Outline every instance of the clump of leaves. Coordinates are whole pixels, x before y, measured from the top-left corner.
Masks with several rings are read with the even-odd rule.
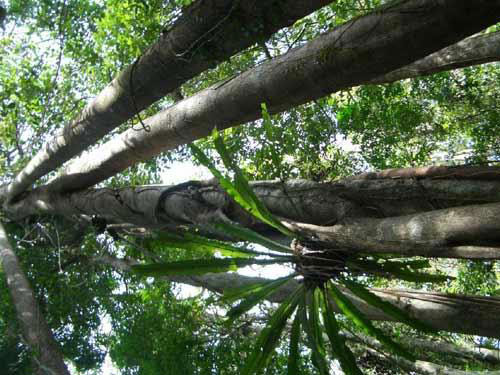
[[[219,133],[214,131],[213,135],[215,146],[226,168],[234,174],[233,179],[219,171],[208,157],[194,145],[189,146],[198,161],[210,169],[221,185],[231,197],[253,216],[293,239],[291,247],[287,247],[248,229],[229,222],[213,223],[214,230],[246,242],[262,245],[264,251],[204,237],[191,232],[176,234],[161,234],[165,246],[178,249],[211,251],[218,256],[213,258],[133,266],[137,273],[150,276],[169,275],[189,275],[233,271],[248,265],[288,264],[294,266],[295,272],[285,277],[227,291],[221,299],[227,303],[238,303],[227,313],[228,321],[232,322],[281,288],[292,279],[297,279],[299,286],[284,300],[273,314],[258,338],[253,352],[249,357],[242,373],[248,375],[257,373],[268,365],[289,320],[293,319],[290,335],[288,374],[297,374],[299,369],[301,331],[305,332],[306,344],[312,351],[312,361],[320,374],[329,374],[328,358],[337,360],[346,374],[362,374],[351,351],[340,333],[341,324],[334,315],[340,311],[360,331],[375,338],[392,353],[411,361],[415,360],[414,355],[372,324],[356,306],[352,299],[357,297],[397,321],[402,322],[418,330],[432,332],[431,328],[410,316],[404,311],[382,299],[355,280],[356,276],[374,275],[418,282],[438,282],[448,280],[445,276],[429,274],[419,271],[429,266],[428,260],[395,260],[385,256],[355,254],[338,249],[329,249],[311,239],[298,236],[272,215],[254,193],[243,173],[233,162]],[[323,332],[328,337],[329,345],[323,340]]]

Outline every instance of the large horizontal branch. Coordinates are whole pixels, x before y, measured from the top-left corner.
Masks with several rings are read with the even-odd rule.
[[[345,219],[365,216],[384,217],[407,215],[438,209],[465,205],[500,202],[500,167],[447,167],[443,166],[384,170],[380,172],[368,173],[326,183],[319,183],[305,180],[273,181],[256,181],[250,183],[258,196],[275,215],[292,220],[321,225],[325,225]],[[181,217],[185,220],[187,208],[181,201],[190,201],[189,191],[193,192],[215,208],[223,209],[228,197],[214,181],[185,183],[172,186],[140,186],[133,188],[107,189],[91,189],[69,194],[52,192],[42,186],[25,195],[24,199],[8,207],[13,219],[38,214],[56,214],[72,216],[79,213],[111,217],[113,222],[128,222],[146,226],[152,220],[161,195],[168,189],[171,193],[164,196],[163,208],[170,218]],[[5,185],[0,188],[0,205],[6,200]],[[132,219],[138,213],[138,218]]]
[[[334,248],[366,252],[374,251],[437,257],[488,259],[498,259],[500,255],[497,214],[500,206],[500,180],[456,180],[452,175],[451,179],[362,179],[350,178],[329,183],[318,183],[304,180],[278,181],[263,181],[250,183],[256,193],[272,214],[294,223],[296,229],[318,239]],[[174,186],[149,186],[115,189],[92,189],[66,194],[55,193],[45,188],[35,189],[22,200],[10,206],[10,216],[17,219],[31,215],[42,214],[99,216],[109,223],[129,223],[143,227],[155,228],[174,227],[181,225],[203,225],[220,219],[222,215],[242,225],[267,232],[268,228],[261,225],[232,200],[218,185],[211,181],[203,182],[194,181]]]
[[[370,83],[377,84],[388,83],[403,79],[420,77],[429,75],[444,71],[492,62],[500,61],[500,32],[496,32],[477,36],[466,39],[458,43],[430,55],[412,64],[371,80]]]
[[[299,223],[285,223],[291,229],[315,238],[329,245],[333,248],[341,248],[364,252],[392,252],[405,255],[438,256],[440,250],[449,247],[461,247],[464,252],[468,246],[475,247],[478,252],[483,246],[485,250],[496,250],[496,259],[500,254],[500,202],[491,204],[473,205],[436,210],[412,215],[383,218],[365,218],[348,220],[344,223],[327,226]]]
[[[276,113],[342,89],[362,84],[402,67],[463,39],[498,21],[500,12],[500,0],[483,0],[472,3],[468,0],[412,0],[399,3],[347,23],[282,56],[266,62],[234,78],[207,89],[149,118],[145,122],[152,130],[131,129],[87,155],[69,165],[65,173],[52,184],[53,189],[64,191],[76,190],[92,186],[138,162],[146,160],[160,153],[209,135],[214,127],[222,129],[252,121],[261,117],[261,103],[265,102],[271,113]]]
[[[500,338],[500,333],[497,328],[500,324],[500,299],[491,297],[475,297],[416,291],[371,289],[379,297],[403,309],[413,317],[422,321],[439,330],[477,335],[496,338]],[[233,288],[246,286],[267,280],[262,278],[242,276],[235,273],[220,273],[195,276],[185,276],[165,277],[166,280],[183,283],[204,288],[217,293],[222,293]],[[368,304],[351,293],[346,288],[341,289],[355,305],[371,320],[382,320],[393,321],[393,318],[386,315],[380,310]],[[137,260],[127,259],[120,259],[106,256],[95,258],[96,262],[118,268],[123,271],[130,271],[130,265],[137,264]],[[281,302],[300,285],[296,280],[291,280],[268,298],[272,302]]]
[[[448,179],[436,179],[430,178],[417,180],[413,178],[381,179],[363,179],[351,178],[324,183],[302,180],[276,181],[259,181],[251,182],[252,189],[273,214],[287,219],[324,226],[350,218],[371,217],[385,217],[407,215],[439,209],[467,205],[500,202],[500,181],[466,180],[457,181],[455,175],[450,175]],[[192,181],[171,186],[150,185],[127,188],[112,188],[90,189],[68,194],[55,193],[43,187],[30,192],[24,199],[9,207],[11,216],[17,218],[40,214],[56,214],[68,216],[82,214],[103,216],[114,222],[127,222],[145,226],[158,222],[158,208],[171,220],[180,224],[189,221],[196,223],[196,217],[211,208],[221,210],[234,221],[239,221],[237,216],[228,211],[229,197],[215,181]],[[0,196],[0,202],[6,197]],[[498,167],[493,170],[500,171]],[[471,174],[474,168],[470,168]]]
[[[200,0],[193,3],[174,24],[171,28],[163,33],[157,42],[150,46],[136,62],[125,69],[96,97],[86,106],[84,110],[38,153],[13,181],[9,189],[9,197],[13,198],[31,186],[37,179],[54,170],[73,157],[77,155],[115,128],[132,117],[138,112],[174,90],[193,77],[235,54],[260,41],[268,39],[275,31],[287,26],[327,4],[333,0],[270,0],[266,1],[252,0],[239,1],[227,0]]]
[[[0,259],[3,271],[6,276],[9,289],[24,338],[28,345],[34,357],[38,367],[40,368],[37,373],[44,374],[48,373],[56,375],[68,375],[70,374],[64,360],[58,344],[55,340],[51,331],[41,311],[32,289],[23,271],[18,258],[11,246],[8,240],[7,235],[1,223],[0,224]]]

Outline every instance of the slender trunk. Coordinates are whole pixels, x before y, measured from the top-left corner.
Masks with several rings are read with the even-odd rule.
[[[372,289],[380,298],[401,308],[415,318],[422,321],[439,330],[483,336],[487,337],[500,338],[500,331],[496,328],[500,327],[500,316],[498,312],[500,308],[500,298],[453,295],[449,295],[438,293],[403,290],[390,290]],[[195,276],[165,276],[166,280],[202,287],[214,292],[223,293],[227,290],[265,281],[263,278],[242,276],[235,273],[218,273]],[[392,318],[358,298],[346,289],[341,288],[347,296],[370,320],[379,320],[394,321]],[[129,271],[131,265],[137,264],[137,260],[125,259],[118,259],[107,256],[93,259],[97,262],[118,268],[123,271]],[[297,280],[292,280],[267,299],[273,302],[280,302],[284,299],[299,286]]]
[[[476,360],[482,362],[487,362],[491,364],[500,364],[500,351],[496,350],[485,349],[477,347],[474,348],[461,346],[443,341],[432,341],[414,338],[403,337],[398,339],[398,341],[406,346],[428,353],[440,353],[463,359],[472,360]],[[342,336],[351,341],[355,342],[359,342],[367,344],[375,343],[378,346],[378,342],[371,338],[364,335],[358,334],[355,336],[349,332],[342,332]]]
[[[499,223],[497,219],[500,214],[500,181],[498,177],[499,168],[479,168],[467,168],[467,174],[474,175],[474,169],[483,180],[458,179],[453,172],[458,168],[440,168],[441,178],[435,173],[429,178],[383,178],[379,179],[351,178],[330,183],[318,183],[302,180],[253,182],[252,188],[274,216],[280,217],[294,229],[317,238],[334,249],[343,248],[351,251],[399,253],[408,256],[417,255],[435,257],[487,259],[500,259]],[[36,189],[10,208],[11,217],[20,218],[35,214],[84,215],[101,217],[109,223],[129,223],[154,229],[169,227],[173,229],[179,225],[204,225],[224,217],[264,233],[269,231],[230,199],[219,186],[211,182],[192,181],[175,186],[148,186],[118,189],[92,189],[69,194],[54,193],[45,188]]]
[[[28,188],[39,178],[62,165],[66,161],[77,155],[115,128],[190,79],[259,41],[266,40],[275,32],[331,2],[333,0],[269,0],[265,1],[253,0],[238,1],[228,0],[200,0],[193,3],[174,24],[170,29],[163,32],[158,41],[148,48],[135,63],[125,69],[96,97],[88,104],[84,110],[35,156],[16,178],[9,187],[9,198],[14,198]]]
[[[369,345],[377,349],[365,348],[368,352],[384,361],[389,361],[406,370],[410,372],[425,375],[500,375],[500,371],[486,371],[482,370],[478,371],[469,371],[471,370],[464,371],[446,367],[430,362],[418,360],[412,362],[401,357],[397,357],[389,354],[384,354],[384,349],[382,345],[373,340],[369,340],[370,344]]]
[[[276,113],[342,89],[366,83],[375,78],[409,64],[456,42],[497,22],[500,11],[500,0],[483,0],[472,3],[468,0],[410,0],[395,4],[349,22],[282,56],[266,62],[234,78],[205,90],[151,117],[144,122],[152,130],[131,129],[114,139],[84,158],[69,165],[65,173],[52,184],[53,189],[63,191],[76,190],[92,186],[138,162],[148,159],[160,153],[209,135],[214,127],[223,129],[260,118],[262,101],[266,103],[271,113]]]
[[[440,341],[431,341],[419,339],[404,339],[401,341],[409,346],[412,346],[424,351],[435,353],[442,353],[448,355],[466,359],[479,361],[483,362],[487,362],[494,365],[500,364],[500,351],[476,347],[475,348],[462,346]]]
[[[0,256],[3,270],[7,278],[7,282],[24,338],[30,348],[36,363],[39,367],[38,372],[42,374],[59,375],[69,375],[69,372],[64,362],[61,351],[50,330],[37,302],[33,291],[22,269],[18,259],[8,240],[7,235],[2,225],[0,223]]]

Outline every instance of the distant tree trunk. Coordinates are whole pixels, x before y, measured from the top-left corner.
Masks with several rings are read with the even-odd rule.
[[[33,158],[12,183],[9,188],[9,198],[13,198],[27,189],[39,178],[62,165],[66,161],[77,155],[118,126],[145,108],[179,87],[185,82],[222,61],[260,41],[268,39],[272,34],[280,29],[291,25],[296,21],[331,2],[333,0],[269,0],[265,1],[253,0],[238,1],[228,0],[198,0],[185,9],[182,15],[170,29],[166,30],[159,36],[159,40],[147,49],[136,62],[125,69],[96,97],[87,105],[85,109]]]
[[[384,300],[400,307],[415,318],[424,322],[437,329],[453,332],[477,335],[496,338],[500,338],[500,332],[497,328],[500,324],[500,298],[452,295],[437,293],[408,290],[390,290],[372,289],[370,290]],[[232,273],[219,273],[196,276],[173,276],[163,277],[167,280],[202,287],[214,292],[223,293],[227,290],[260,282],[266,280],[258,277],[248,277]],[[371,320],[385,320],[392,321],[393,319],[354,295],[343,287],[342,290],[353,303]],[[123,271],[130,271],[130,266],[139,263],[135,259],[119,259],[108,256],[102,256],[92,259],[97,263],[109,265]],[[292,280],[267,299],[273,302],[279,302],[286,298],[299,285],[296,280]]]
[[[332,249],[342,249],[354,252],[388,252],[410,256],[417,255],[433,257],[488,259],[500,259],[500,179],[500,167],[442,167],[426,169],[428,176],[420,169],[407,169],[396,171],[380,172],[378,176],[399,174],[401,178],[373,178],[365,175],[327,183],[317,183],[305,180],[254,182],[252,188],[271,212],[295,230],[317,238]],[[174,229],[179,225],[205,225],[217,220],[228,219],[264,233],[270,229],[260,224],[231,200],[216,183],[194,181],[170,187],[151,186],[117,189],[92,189],[69,194],[54,193],[45,188],[38,189],[27,195],[22,201],[10,206],[12,217],[19,218],[35,214],[85,215],[102,217],[108,223],[131,223],[141,227]],[[412,176],[419,173],[421,177]]]
[[[406,338],[401,341],[407,345],[432,353],[440,353],[465,359],[486,362],[496,365],[500,365],[500,351],[476,347],[465,347],[441,341],[431,341],[413,338]]]
[[[405,345],[429,354],[440,353],[459,358],[469,360],[474,360],[483,362],[487,362],[491,364],[500,364],[500,351],[487,349],[476,347],[467,347],[450,343],[443,341],[433,341],[411,337],[403,337],[398,339],[399,342]],[[365,343],[365,344],[378,343],[373,339],[361,334],[357,333],[355,337],[351,332],[342,332],[342,336],[351,341]]]
[[[349,22],[284,55],[264,63],[236,77],[215,85],[149,118],[144,123],[152,128],[149,132],[139,129],[131,129],[90,154],[70,164],[62,177],[56,180],[52,186],[54,190],[69,191],[89,187],[133,165],[166,151],[209,135],[214,127],[223,129],[261,118],[261,103],[266,102],[270,113],[276,113],[345,88],[367,83],[376,78],[407,65],[473,34],[498,21],[500,2],[483,0],[472,3],[468,0],[409,0],[395,4]]]
[[[373,348],[365,348],[366,351],[384,361],[392,362],[401,368],[413,373],[424,375],[500,375],[500,371],[489,371],[485,370],[477,371],[471,371],[469,370],[465,371],[447,367],[430,362],[418,360],[412,362],[403,358],[394,356],[389,353],[385,353],[385,348],[375,340],[365,337],[363,342]]]
[[[3,270],[6,276],[9,289],[15,308],[17,317],[20,323],[24,339],[28,345],[34,357],[35,362],[38,368],[37,374],[62,375],[68,375],[70,374],[65,364],[61,351],[50,330],[37,302],[33,291],[22,269],[18,259],[8,240],[7,235],[2,225],[0,223],[0,256]]]

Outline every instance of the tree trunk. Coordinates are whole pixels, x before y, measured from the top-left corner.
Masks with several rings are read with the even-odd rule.
[[[483,0],[472,3],[468,0],[410,0],[395,4],[349,22],[284,55],[262,64],[236,77],[207,89],[147,119],[145,123],[152,130],[131,129],[91,153],[69,165],[64,175],[54,181],[51,188],[62,191],[70,191],[89,187],[133,165],[166,151],[209,135],[214,128],[223,129],[261,118],[261,103],[266,102],[270,113],[276,113],[345,88],[363,84],[384,74],[407,65],[473,34],[498,21],[500,10],[500,0]]]
[[[500,214],[500,189],[499,168],[470,167],[462,170],[452,167],[442,167],[438,176],[435,171],[427,178],[350,178],[330,183],[317,183],[303,180],[254,182],[251,187],[273,215],[281,218],[293,229],[319,239],[333,249],[344,249],[350,251],[398,253],[407,256],[419,255],[432,257],[500,259],[500,225],[497,219]],[[141,227],[174,229],[180,225],[205,225],[224,217],[267,234],[269,229],[258,222],[228,197],[220,187],[212,182],[193,181],[175,186],[148,186],[118,189],[92,189],[69,194],[54,193],[45,188],[36,189],[16,204],[10,206],[12,217],[19,218],[35,214],[84,215],[101,217],[109,223],[131,223]],[[481,180],[457,179],[457,170],[468,175],[477,175]],[[409,169],[400,171],[404,176],[416,171]]]
[[[383,354],[384,347],[370,339],[370,341],[372,346],[378,350],[367,348],[366,349],[369,353],[383,360],[391,362],[404,369],[412,373],[415,373],[423,375],[500,375],[500,371],[486,371],[482,370],[478,371],[469,371],[471,370],[464,371],[446,367],[430,362],[417,360],[413,362],[400,357],[393,356],[389,354]]]
[[[44,374],[68,375],[70,374],[64,362],[61,351],[50,330],[37,302],[33,291],[22,269],[18,259],[9,242],[5,231],[0,222],[0,256],[3,270],[7,278],[7,282],[24,338],[30,348],[36,363],[39,368],[37,373]]]
[[[468,360],[474,360],[482,362],[487,362],[494,365],[496,364],[500,364],[500,351],[496,350],[485,349],[477,347],[465,347],[443,341],[432,341],[409,337],[403,337],[398,339],[398,341],[406,346],[428,353],[441,353],[446,355]],[[357,333],[355,337],[351,332],[342,332],[342,336],[348,340],[355,342],[359,342],[371,345],[373,343],[379,345],[377,341],[372,338]]]
[[[96,97],[87,105],[85,109],[33,158],[12,183],[9,188],[9,198],[13,198],[27,189],[38,179],[81,152],[118,126],[142,110],[182,85],[190,79],[256,43],[269,38],[272,34],[280,29],[291,25],[296,21],[331,2],[333,0],[269,0],[265,1],[253,0],[238,1],[228,0],[198,0],[185,10],[183,14],[170,29],[163,32],[158,41],[148,48],[135,63],[125,69]]]
[[[441,341],[431,341],[419,339],[407,339],[400,340],[409,346],[412,346],[424,351],[435,353],[440,353],[470,360],[474,360],[483,362],[487,362],[494,365],[500,365],[500,351],[476,347],[474,348],[461,346]]]
[[[404,290],[392,290],[370,289],[382,299],[399,307],[415,318],[437,329],[452,332],[470,334],[496,338],[500,338],[500,331],[496,328],[500,327],[500,316],[498,312],[500,308],[500,298],[453,295],[438,293]],[[219,273],[197,276],[169,276],[164,279],[205,288],[213,292],[222,293],[227,290],[265,281],[263,278],[242,276],[235,273]],[[380,320],[393,321],[393,319],[352,294],[349,290],[342,288],[342,290],[353,303],[371,320]],[[127,259],[118,259],[106,256],[93,259],[98,263],[106,264],[124,271],[129,271],[131,265],[137,264],[137,260]],[[299,286],[297,280],[291,280],[268,298],[272,302],[280,302],[284,299]]]

